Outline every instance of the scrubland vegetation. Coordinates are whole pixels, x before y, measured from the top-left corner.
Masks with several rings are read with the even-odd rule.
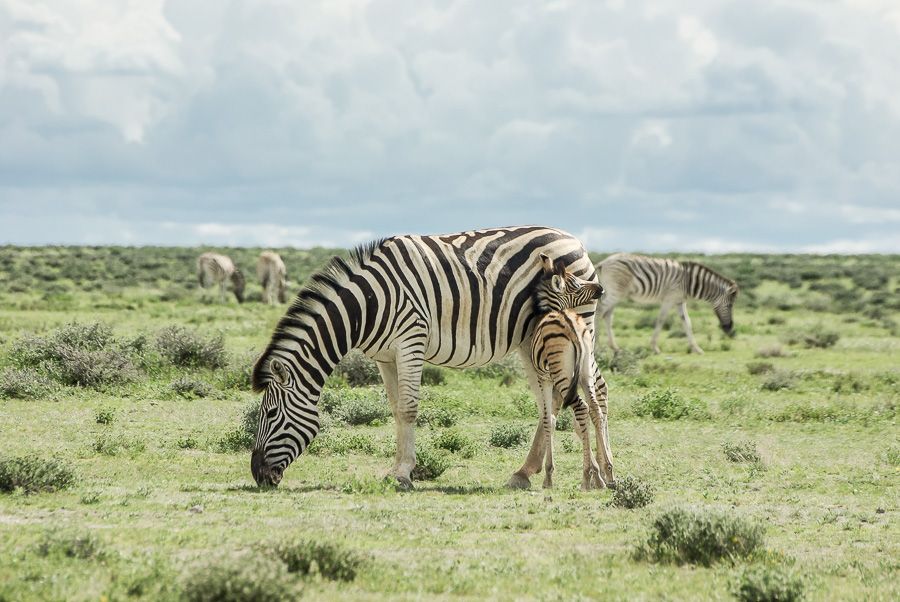
[[[259,285],[248,285],[246,304],[219,303],[217,291],[198,291],[193,268],[198,249],[60,248],[1,248],[0,269],[0,600],[225,600],[490,598],[503,599],[586,599],[891,600],[899,598],[897,505],[900,458],[896,412],[900,391],[898,257],[726,255],[701,260],[740,282],[735,339],[723,338],[708,307],[693,303],[690,314],[705,356],[691,355],[676,321],[660,339],[661,356],[648,352],[655,307],[622,306],[616,312],[616,335],[624,351],[612,355],[598,336],[597,358],[610,384],[610,433],[619,489],[581,493],[581,452],[567,417],[559,420],[554,490],[544,492],[536,476],[528,493],[502,487],[523,460],[538,414],[516,359],[464,372],[429,367],[421,404],[415,491],[400,493],[384,475],[395,453],[392,418],[374,365],[353,353],[330,378],[322,397],[323,430],[308,451],[289,468],[279,489],[257,490],[248,471],[259,397],[249,392],[249,369],[285,308],[262,306]],[[294,289],[331,255],[329,250],[282,250]],[[228,251],[250,279],[258,249]]]

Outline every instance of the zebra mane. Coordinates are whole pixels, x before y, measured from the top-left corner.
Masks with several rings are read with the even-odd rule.
[[[350,257],[346,258],[336,255],[320,270],[312,275],[294,300],[286,313],[278,323],[271,339],[264,352],[259,356],[252,370],[251,381],[253,391],[258,393],[265,389],[271,376],[268,366],[268,358],[276,347],[276,341],[286,333],[289,326],[297,323],[298,317],[315,314],[318,310],[317,306],[329,293],[339,289],[347,282],[355,270],[366,263],[388,238],[380,238],[357,246],[350,251]]]

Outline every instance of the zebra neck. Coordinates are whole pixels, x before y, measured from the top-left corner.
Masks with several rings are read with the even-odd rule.
[[[699,264],[686,262],[684,265],[684,284],[685,292],[689,297],[700,300],[711,302],[715,301],[722,292],[728,286],[723,278],[711,270]]]

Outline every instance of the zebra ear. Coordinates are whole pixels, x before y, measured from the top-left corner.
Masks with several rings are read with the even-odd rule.
[[[547,255],[541,253],[540,256],[543,274],[546,275],[550,275],[554,273],[554,267],[553,263]]]
[[[563,259],[558,259],[554,264],[554,273],[562,277],[564,277],[566,273],[566,265]]]
[[[557,274],[554,274],[551,279],[551,289],[558,293],[563,293],[565,290],[565,285],[563,277]]]
[[[269,370],[274,381],[281,385],[287,384],[288,380],[288,372],[286,367],[282,361],[276,358],[272,358],[269,363]]]

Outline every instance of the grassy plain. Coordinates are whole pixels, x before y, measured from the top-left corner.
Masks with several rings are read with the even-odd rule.
[[[500,424],[533,428],[536,414],[525,383],[512,364],[495,372],[443,371],[445,382],[427,387],[422,409],[449,408],[472,449],[471,457],[448,453],[449,468],[435,480],[418,482],[414,492],[399,492],[380,480],[392,460],[393,428],[389,421],[349,427],[332,418],[318,450],[295,461],[278,490],[256,490],[249,472],[249,453],[226,443],[256,396],[248,391],[242,376],[285,308],[260,305],[258,286],[249,288],[250,303],[220,305],[214,293],[194,290],[194,249],[29,248],[0,248],[0,372],[0,460],[30,455],[62,461],[74,471],[74,486],[53,493],[0,492],[0,600],[181,599],[191,578],[204,568],[236,558],[269,560],[272,544],[310,539],[330,542],[364,559],[355,580],[334,582],[323,575],[283,577],[305,598],[355,600],[456,599],[729,600],[747,563],[782,565],[801,577],[809,600],[894,600],[900,598],[898,500],[900,461],[896,409],[900,390],[897,257],[715,256],[705,260],[743,286],[735,314],[737,338],[723,338],[708,307],[691,305],[694,329],[705,356],[691,355],[675,321],[661,339],[662,355],[646,354],[655,308],[622,306],[616,312],[616,334],[627,353],[611,356],[598,336],[598,354],[610,384],[610,431],[617,474],[637,477],[655,489],[654,503],[636,510],[610,506],[611,492],[579,492],[581,455],[568,432],[557,435],[556,489],[545,493],[536,477],[529,492],[507,491],[502,485],[524,458],[525,447],[491,447],[491,434]],[[763,558],[702,566],[653,563],[633,556],[655,516],[669,507],[682,504],[723,509],[766,527]],[[22,341],[74,322],[108,324],[123,346],[145,337],[130,381],[88,387],[59,384],[48,365],[32,365],[29,378],[43,379],[36,395],[25,394],[6,382],[20,374]],[[201,336],[223,335],[226,362],[222,368],[182,367],[165,362],[155,344],[159,331],[174,324],[198,330]],[[283,252],[292,280],[300,282],[330,255],[328,250]],[[730,462],[722,446],[751,441],[760,462]],[[334,399],[378,396],[378,385],[360,392],[333,378]],[[427,445],[447,430],[444,426],[421,426],[418,439]],[[233,250],[249,276],[257,250]],[[186,393],[172,386],[177,380],[197,385]]]

